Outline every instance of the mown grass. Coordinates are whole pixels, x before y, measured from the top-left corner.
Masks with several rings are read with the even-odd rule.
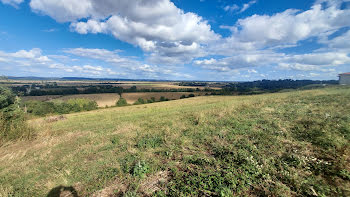
[[[172,196],[349,196],[350,180],[350,88],[346,87],[324,89],[249,96],[226,97],[222,96],[199,97],[168,102],[106,109],[67,115],[67,120],[51,123],[45,123],[40,119],[31,122],[39,127],[38,137],[35,141],[19,142],[0,148],[0,196],[44,196],[59,185],[74,187],[80,196],[99,195],[118,195],[133,196],[137,195]]]

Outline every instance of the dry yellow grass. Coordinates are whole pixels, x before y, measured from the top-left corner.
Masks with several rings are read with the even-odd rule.
[[[116,93],[107,93],[103,94],[86,94],[70,95],[64,96],[54,100],[60,100],[67,101],[71,99],[88,99],[96,101],[99,107],[111,106],[115,105],[116,101],[119,99],[119,95]]]

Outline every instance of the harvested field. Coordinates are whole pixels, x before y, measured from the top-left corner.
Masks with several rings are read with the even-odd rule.
[[[154,96],[157,101],[159,100],[161,96],[163,96],[171,100],[181,99],[179,98],[183,95],[189,96],[187,95],[192,94],[188,92],[161,92],[157,93],[152,92],[148,93],[124,93],[122,96],[126,99],[129,104],[133,104],[139,98],[147,99],[151,99]],[[191,93],[193,94],[197,96],[201,95],[205,95],[203,93]]]
[[[34,100],[43,101],[56,101],[58,100],[67,101],[71,99],[75,99],[80,98],[88,99],[96,101],[99,107],[114,106],[116,102],[119,98],[119,95],[116,93],[106,93],[104,94],[86,94],[68,95],[62,96],[64,95],[58,95],[36,96],[30,96],[22,97],[23,102],[24,101]],[[133,104],[138,98],[142,98],[146,100],[155,97],[156,100],[159,100],[161,96],[163,96],[171,100],[181,99],[179,98],[183,95],[189,96],[190,92],[147,92],[145,93],[122,93],[124,94],[122,96],[126,99],[129,104]],[[197,96],[202,95],[206,94],[202,92],[198,93],[195,92],[191,94],[193,94]]]

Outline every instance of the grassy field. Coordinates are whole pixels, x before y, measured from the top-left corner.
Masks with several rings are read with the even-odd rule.
[[[22,97],[23,102],[24,101],[32,100],[45,101],[50,101],[61,100],[66,101],[70,99],[74,99],[81,98],[88,99],[96,101],[99,107],[111,106],[115,106],[116,102],[119,98],[119,94],[115,93],[106,93],[104,94],[88,94],[66,95],[67,96],[59,95],[36,96],[28,96]],[[158,101],[159,100],[161,96],[163,96],[171,100],[181,99],[179,98],[183,95],[189,96],[187,95],[192,94],[193,94],[197,96],[199,95],[203,95],[206,93],[200,92],[201,93],[195,92],[192,93],[188,92],[146,92],[144,93],[124,93],[122,94],[123,98],[125,98],[129,104],[132,104],[140,98],[146,99],[151,99],[151,97],[156,97],[154,98]]]
[[[31,124],[37,128],[38,133],[35,140],[12,143],[0,147],[0,196],[43,196],[57,194],[60,188],[76,192],[80,196],[162,196],[166,195],[173,196],[350,196],[350,87],[345,87],[248,96],[208,96],[158,103],[107,109],[66,115],[66,119],[58,122],[48,123],[43,119],[32,120]]]

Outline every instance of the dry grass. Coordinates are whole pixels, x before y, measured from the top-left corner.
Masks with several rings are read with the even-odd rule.
[[[31,124],[38,126],[38,136],[36,140],[19,142],[0,147],[0,195],[27,196],[46,196],[51,189],[61,185],[74,187],[80,196],[116,196],[125,192],[147,196],[158,190],[165,191],[171,196],[198,196],[227,194],[259,196],[306,196],[316,194],[320,196],[337,196],[338,192],[349,192],[350,181],[346,179],[349,163],[348,132],[346,138],[339,133],[349,131],[349,109],[350,89],[323,89],[317,90],[248,96],[213,96],[201,97],[149,104],[105,109],[65,115],[67,119],[49,123],[42,119],[32,120]],[[319,124],[323,124],[323,133],[313,133],[301,139],[305,132],[319,130]],[[335,165],[342,167],[342,175],[332,174]],[[141,161],[147,164],[135,170],[135,163]],[[337,182],[337,186],[330,182],[333,177]],[[324,164],[330,161],[332,165]],[[344,148],[343,153],[338,152]]]

